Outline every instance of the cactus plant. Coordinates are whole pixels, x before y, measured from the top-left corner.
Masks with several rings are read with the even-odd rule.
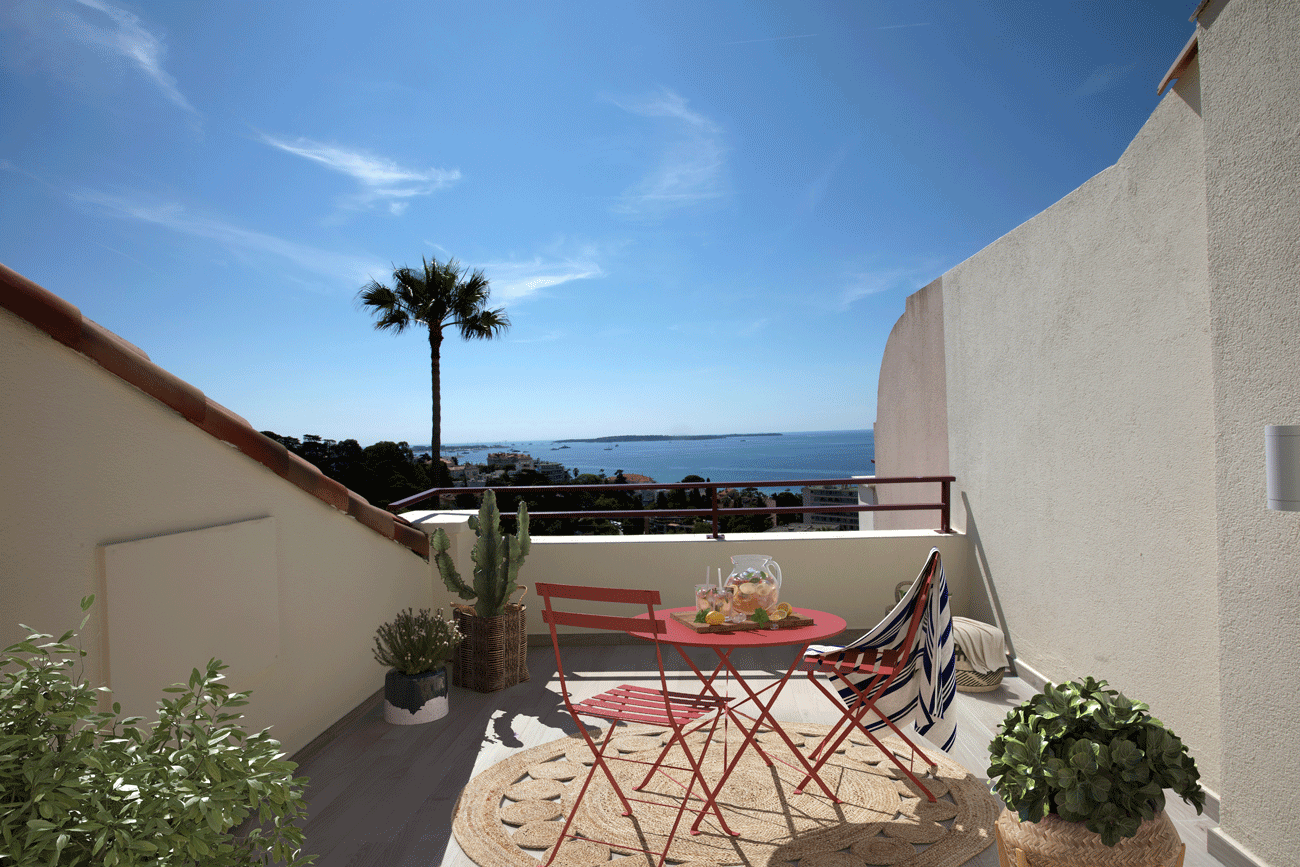
[[[474,611],[480,617],[487,618],[504,614],[507,601],[516,590],[519,569],[530,548],[527,506],[521,501],[518,508],[518,535],[502,534],[500,527],[500,516],[494,492],[489,488],[485,492],[478,516],[468,519],[478,538],[471,554],[475,567],[472,587],[465,583],[449,555],[450,541],[445,531],[439,528],[432,537],[433,556],[445,585],[463,600],[475,600]]]

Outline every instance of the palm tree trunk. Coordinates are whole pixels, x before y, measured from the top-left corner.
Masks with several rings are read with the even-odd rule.
[[[441,460],[440,380],[440,348],[443,336],[440,325],[433,323],[429,325],[429,338],[431,358],[431,446],[432,468],[434,472],[434,485],[441,485],[444,475]]]

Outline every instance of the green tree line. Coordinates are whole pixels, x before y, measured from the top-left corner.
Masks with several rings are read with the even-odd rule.
[[[451,486],[441,462],[434,463],[427,455],[416,456],[407,442],[380,441],[364,448],[354,438],[338,441],[308,433],[299,439],[266,431],[261,432],[376,506],[387,509],[394,502],[435,487]],[[592,486],[587,491],[531,492],[524,498],[532,515],[541,512],[630,511],[710,508],[711,498],[707,488],[658,491],[652,505],[645,506],[639,491],[597,490],[598,486],[627,483],[622,469],[609,478],[590,473],[576,474],[569,484]],[[649,518],[630,515],[622,518],[532,518],[530,531],[536,535],[638,535],[649,531]],[[520,496],[508,488],[552,485],[544,475],[531,470],[507,470],[504,478],[493,485],[504,520],[516,511]],[[732,515],[721,518],[719,530],[724,533],[761,532],[773,526],[773,515]],[[766,500],[758,489],[748,488],[741,491],[720,493],[720,507],[761,507]],[[443,499],[442,504],[429,503],[419,507],[477,509],[483,489],[469,488]],[[675,532],[696,533],[712,531],[708,519],[697,519],[680,521]],[[784,491],[775,496],[777,506],[801,505],[801,496]],[[779,525],[794,522],[799,516],[777,516]],[[697,475],[687,475],[682,483],[709,481]]]

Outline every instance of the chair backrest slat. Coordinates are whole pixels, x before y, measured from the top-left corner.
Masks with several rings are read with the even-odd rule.
[[[661,690],[666,694],[668,690],[659,637],[669,632],[666,621],[656,617],[655,607],[660,601],[659,591],[655,590],[587,586],[538,582],[532,586],[543,602],[542,619],[548,626],[555,654],[561,695],[566,707],[576,720],[577,716],[569,693],[557,625],[639,633],[648,636],[652,643]],[[622,603],[627,606],[622,611],[641,609],[640,616],[600,614],[569,610],[556,610],[554,603],[561,600],[575,600],[579,602]],[[670,724],[674,724],[671,707],[665,704],[664,710]]]
[[[539,582],[534,585],[535,592],[541,596],[589,601],[646,604],[659,605],[661,601],[659,590],[653,590],[586,586]]]
[[[543,621],[548,624],[572,626],[628,632],[633,632],[663,634],[667,633],[667,622],[660,620],[649,621],[643,618],[628,617],[561,611],[548,610],[542,612]]]
[[[940,568],[941,559],[938,550],[934,548],[922,571],[922,583],[914,603],[914,607],[905,641],[900,647],[904,649],[904,653],[910,654],[915,645],[916,636],[928,606],[928,598],[933,588],[934,579]]]

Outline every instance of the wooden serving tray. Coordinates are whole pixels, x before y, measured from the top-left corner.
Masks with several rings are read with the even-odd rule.
[[[796,628],[806,626],[813,625],[813,619],[792,614],[780,620],[770,621],[764,624],[748,620],[737,623],[726,623],[713,625],[694,622],[696,611],[673,612],[670,617],[697,633],[725,633],[763,629],[771,630]]]

